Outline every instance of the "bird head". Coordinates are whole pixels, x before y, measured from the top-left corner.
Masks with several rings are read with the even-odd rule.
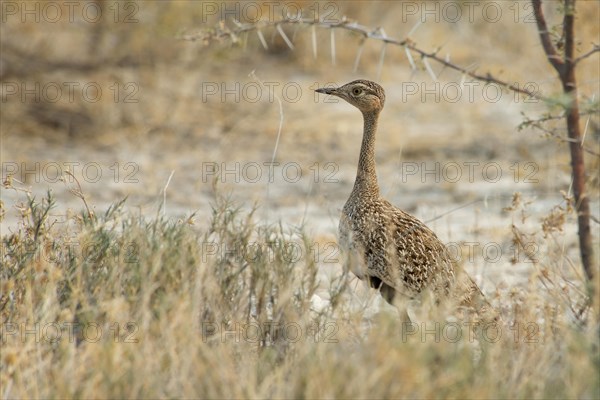
[[[315,90],[316,92],[336,96],[342,98],[352,105],[356,107],[364,113],[375,112],[381,111],[384,105],[385,99],[385,93],[383,88],[378,84],[374,82],[366,80],[356,80],[337,88],[320,88]]]

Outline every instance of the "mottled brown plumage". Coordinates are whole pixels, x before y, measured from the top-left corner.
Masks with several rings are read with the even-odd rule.
[[[426,290],[431,290],[437,302],[453,293],[458,305],[472,305],[476,298],[483,299],[481,292],[468,275],[461,271],[459,277],[455,276],[455,269],[445,246],[427,226],[416,218],[394,206],[386,200],[381,198],[376,173],[374,154],[375,137],[379,115],[385,103],[385,93],[381,86],[373,82],[365,80],[356,80],[338,88],[319,88],[317,92],[336,96],[342,98],[362,112],[364,121],[364,129],[356,179],[353,189],[343,209],[339,227],[340,245],[350,253],[350,269],[361,279],[367,279],[371,286],[379,289],[386,300],[392,304],[396,292],[412,299]]]

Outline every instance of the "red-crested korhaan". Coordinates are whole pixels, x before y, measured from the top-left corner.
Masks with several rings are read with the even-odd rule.
[[[367,280],[371,287],[378,289],[386,301],[393,304],[396,294],[412,299],[419,297],[425,292],[431,293],[436,304],[452,301],[459,308],[480,313],[485,310],[492,311],[479,288],[465,272],[456,268],[445,245],[441,242],[433,231],[417,218],[396,207],[381,197],[376,171],[375,156],[375,139],[379,116],[385,104],[385,91],[379,84],[366,80],[356,80],[336,88],[318,88],[316,92],[339,97],[362,111],[364,123],[362,141],[356,178],[352,191],[343,208],[339,225],[340,246],[346,252],[350,270],[361,280]]]

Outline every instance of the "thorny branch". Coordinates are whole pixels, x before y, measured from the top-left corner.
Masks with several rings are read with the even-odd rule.
[[[438,56],[439,49],[431,52],[420,49],[412,39],[406,38],[402,40],[387,36],[380,28],[372,29],[345,18],[338,22],[329,22],[318,19],[304,18],[284,19],[277,21],[264,21],[257,23],[241,23],[236,21],[236,27],[232,29],[226,26],[223,21],[215,28],[188,35],[182,35],[180,39],[194,41],[201,40],[207,44],[213,41],[231,40],[234,44],[239,41],[239,36],[252,32],[256,32],[262,44],[266,45],[262,32],[263,28],[275,27],[281,33],[280,25],[298,25],[317,26],[330,29],[337,28],[355,32],[366,38],[380,41],[384,43],[403,47],[419,55],[427,66],[427,60],[431,59],[449,68],[479,81],[497,85],[508,90],[522,94],[531,98],[542,100],[548,100],[540,94],[496,78],[489,73],[479,74],[473,69],[462,67],[451,62],[446,58]],[[412,68],[415,68],[410,55],[407,53]],[[283,34],[284,41],[288,44],[289,39]]]

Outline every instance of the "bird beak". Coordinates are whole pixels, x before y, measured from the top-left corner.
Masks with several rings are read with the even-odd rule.
[[[337,88],[319,88],[315,90],[316,92],[331,95],[337,95]]]

